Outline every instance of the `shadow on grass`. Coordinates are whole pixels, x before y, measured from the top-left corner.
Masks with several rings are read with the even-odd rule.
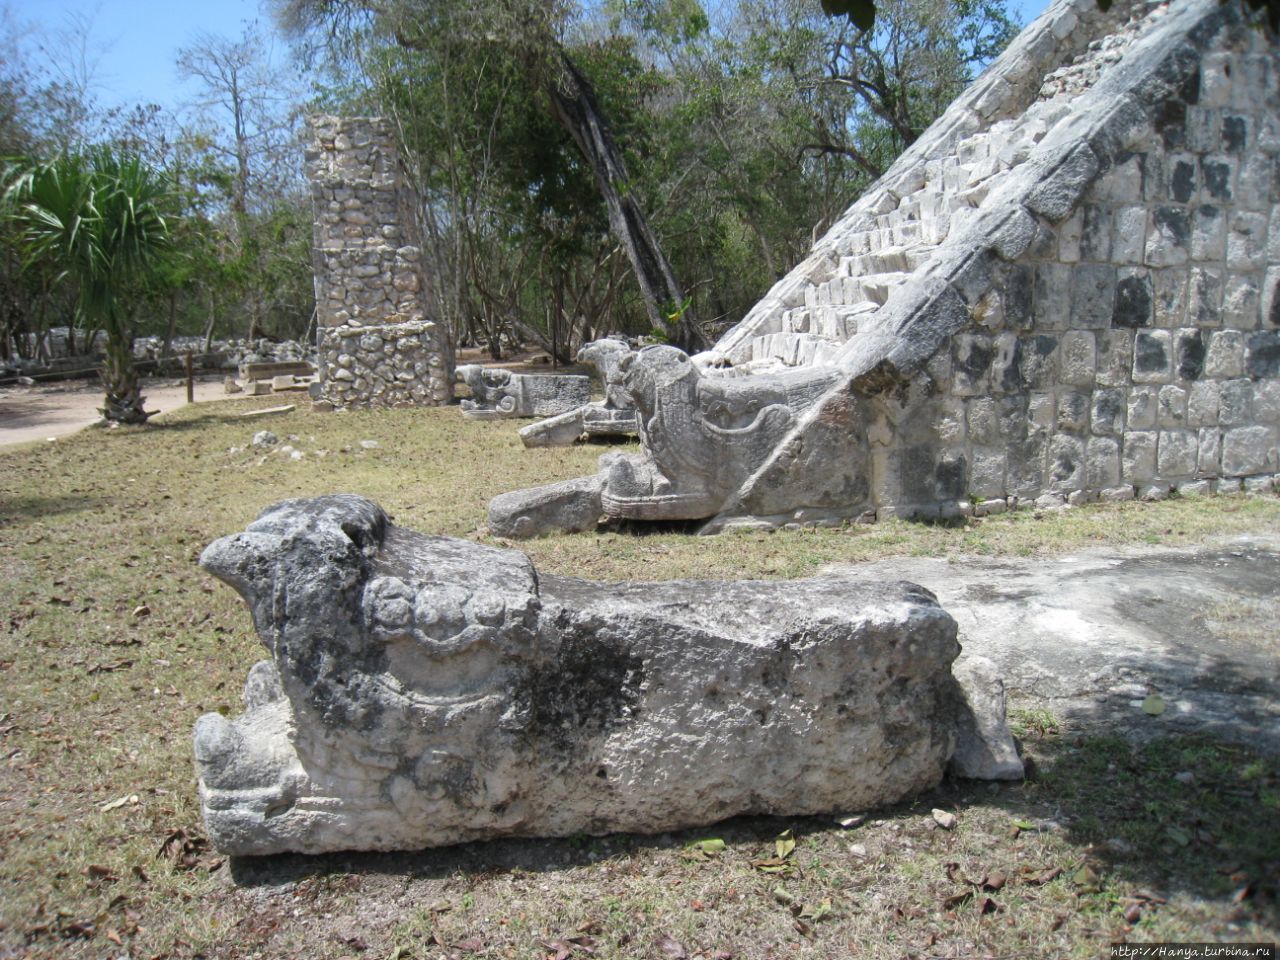
[[[896,870],[914,861],[916,875],[944,874],[941,860],[956,856],[950,847],[929,850],[907,844],[898,852],[901,838],[920,833],[929,807],[945,807],[960,814],[966,856],[987,858],[1015,879],[1010,827],[1053,833],[1064,845],[1059,882],[1117,914],[1136,896],[1147,909],[1162,910],[1161,901],[1189,897],[1208,906],[1217,922],[1279,926],[1280,833],[1274,826],[1280,811],[1280,761],[1205,737],[1173,737],[1135,745],[1112,736],[1066,737],[1050,734],[1032,743],[1036,773],[1025,783],[1001,784],[949,780],[926,795],[876,813],[872,819],[887,821],[896,832],[883,854]],[[644,863],[646,856],[685,847],[710,835],[721,839],[742,858],[769,847],[783,829],[791,829],[810,855],[818,850],[834,864],[846,859],[845,844],[854,834],[836,828],[829,817],[739,817],[708,827],[649,836],[625,835],[545,840],[496,840],[414,852],[232,858],[229,871],[234,884],[251,888],[279,887],[316,877],[385,875],[413,879],[459,878],[471,885],[514,871],[553,874],[623,855]],[[1074,876],[1086,864],[1098,877],[1093,890]]]
[[[88,497],[80,495],[63,495],[49,496],[33,494],[13,497],[0,496],[0,526],[13,523],[24,523],[47,517],[101,510],[115,504],[115,499],[106,497]]]

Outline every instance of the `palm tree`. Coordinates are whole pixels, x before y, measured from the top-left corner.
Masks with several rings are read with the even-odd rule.
[[[133,361],[133,331],[126,304],[131,295],[153,278],[172,247],[166,213],[172,205],[172,191],[166,179],[136,156],[122,155],[103,145],[80,153],[68,153],[46,162],[18,161],[10,165],[5,178],[4,212],[16,224],[26,263],[50,268],[57,281],[73,284],[77,293],[77,321],[91,332],[106,333],[106,358],[102,374],[105,391],[103,415],[109,422],[142,423],[148,418]]]

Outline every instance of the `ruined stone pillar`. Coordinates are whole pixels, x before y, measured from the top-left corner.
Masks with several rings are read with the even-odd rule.
[[[306,169],[312,192],[314,216],[313,254],[322,399],[336,407],[438,405],[451,401],[454,362],[452,345],[446,323],[430,317],[426,277],[423,270],[417,196],[399,160],[391,124],[383,118],[318,116],[310,119],[315,141],[306,154]]]

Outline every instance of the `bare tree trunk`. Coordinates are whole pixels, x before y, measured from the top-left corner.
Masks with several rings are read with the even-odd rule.
[[[629,258],[654,330],[663,331],[673,344],[691,352],[706,346],[700,329],[695,323],[674,273],[633,194],[622,156],[614,142],[606,120],[600,111],[590,84],[562,49],[557,49],[561,77],[548,83],[548,92],[556,118],[571,136],[592,169],[599,190],[606,204],[611,229]]]

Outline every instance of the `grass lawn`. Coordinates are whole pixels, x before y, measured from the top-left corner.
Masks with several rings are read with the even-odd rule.
[[[686,833],[476,844],[419,853],[224,860],[203,839],[190,752],[191,725],[206,710],[238,713],[245,672],[262,653],[239,598],[196,567],[199,550],[282,498],[355,491],[377,500],[403,525],[434,533],[480,537],[487,500],[498,492],[593,472],[602,447],[525,451],[512,424],[466,422],[456,408],[321,415],[304,409],[254,420],[239,415],[264,400],[189,407],[147,427],[84,432],[60,441],[0,450],[0,960],[12,957],[618,958],[1105,957],[1112,941],[1276,941],[1280,932],[1280,760],[1197,738],[1157,741],[1140,747],[1065,729],[1045,711],[1025,710],[1014,716],[1037,772],[1023,785],[946,783],[933,794],[844,826],[829,818],[746,818]],[[900,554],[1034,556],[1099,544],[1186,544],[1221,534],[1280,530],[1280,499],[1235,497],[1099,506],[1039,516],[1024,512],[951,527],[896,523],[834,530],[694,537],[683,531],[628,531],[550,538],[523,545],[541,570],[607,580],[806,576],[825,564]],[[250,446],[268,428],[303,456]],[[932,808],[956,814],[952,830],[938,826]],[[1275,629],[1257,639],[1276,646]]]

